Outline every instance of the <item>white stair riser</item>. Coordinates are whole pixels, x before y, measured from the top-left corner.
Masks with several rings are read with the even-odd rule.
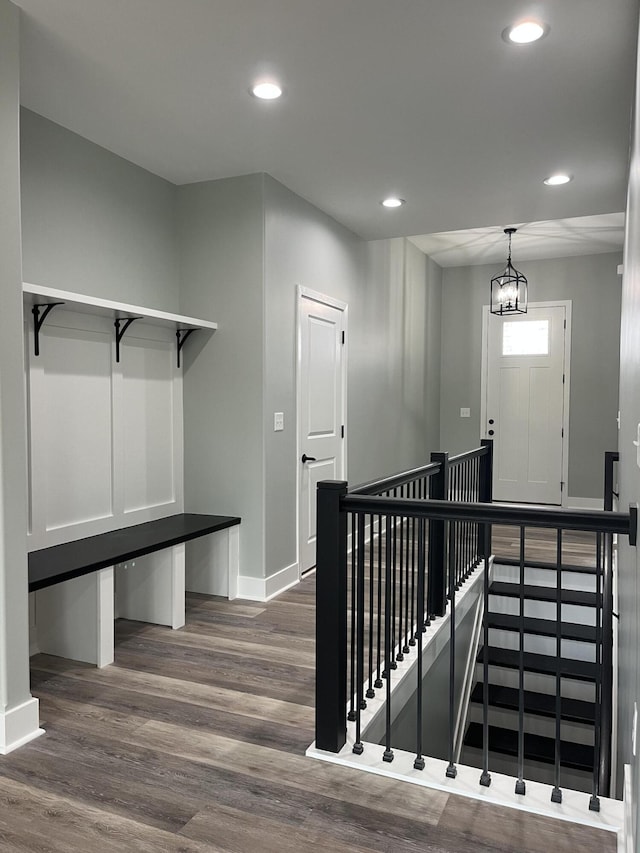
[[[593,683],[584,682],[572,679],[562,678],[562,695],[568,698],[582,699],[588,701],[594,701],[595,688]],[[556,676],[543,674],[525,672],[525,677],[524,681],[526,690],[554,695],[556,694]],[[494,684],[517,688],[519,684],[519,674],[517,670],[504,667],[489,666],[489,682]],[[482,682],[483,676],[482,662],[476,664],[475,676],[476,680]]]
[[[592,592],[596,591],[596,575],[571,571],[562,573],[561,585],[563,589],[579,590]],[[555,588],[557,584],[557,572],[554,570],[525,567],[524,577],[526,585],[541,586]],[[507,566],[494,564],[492,581],[504,581],[514,583],[520,583],[520,566]]]
[[[578,624],[589,625],[596,625],[596,611],[594,607],[566,604],[562,604],[561,609],[562,621]],[[526,617],[547,619],[552,621],[556,620],[556,603],[526,599],[524,603],[524,613]],[[519,599],[506,596],[489,595],[489,612],[519,615]]]
[[[593,662],[595,658],[595,644],[581,641],[563,639],[561,643],[562,658]],[[545,655],[556,658],[556,638],[531,634],[524,634],[524,651],[533,653]],[[518,633],[501,629],[489,629],[489,643],[491,647],[519,650],[520,637]]]

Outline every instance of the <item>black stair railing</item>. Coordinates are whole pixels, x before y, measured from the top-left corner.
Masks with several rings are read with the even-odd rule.
[[[458,569],[481,560],[488,565],[492,524],[510,524],[519,530],[521,543],[519,593],[519,685],[516,692],[519,721],[517,751],[519,767],[516,791],[524,794],[524,753],[536,738],[525,733],[523,719],[529,698],[524,683],[524,645],[525,623],[524,597],[529,593],[524,580],[524,532],[527,527],[555,529],[558,555],[556,586],[545,592],[546,600],[556,603],[557,624],[553,628],[559,655],[547,658],[538,671],[550,671],[559,686],[571,674],[562,656],[562,608],[565,600],[603,604],[607,558],[596,560],[596,594],[569,595],[562,588],[562,538],[564,530],[595,532],[600,555],[602,534],[628,535],[634,545],[638,511],[633,507],[626,513],[493,505],[479,501],[439,500],[430,497],[431,489],[397,496],[401,484],[388,482],[391,494],[379,495],[371,484],[349,493],[346,482],[325,482],[318,485],[317,636],[316,747],[338,753],[347,741],[347,693],[350,717],[354,725],[352,749],[357,753],[363,751],[361,716],[369,696],[384,687],[386,718],[383,761],[394,761],[391,739],[391,704],[393,665],[413,638],[417,654],[418,698],[421,694],[422,635],[428,622],[427,589],[435,567],[426,563],[435,524],[443,523],[448,547],[443,547],[442,582],[455,608],[456,587],[466,572]],[[495,665],[488,652],[490,579],[485,571],[482,661],[484,665],[481,784],[490,785],[489,667]],[[548,713],[556,718],[554,800],[561,800],[560,774],[564,761],[559,726],[565,704],[558,689],[558,699]],[[456,497],[482,491],[483,473],[476,471],[476,476],[459,474],[456,489],[448,491]],[[595,665],[584,665],[596,683],[596,700],[604,694],[604,646],[600,646]],[[416,736],[416,769],[424,767],[420,719]],[[597,808],[601,785],[599,772],[594,772],[591,808]],[[599,734],[593,747],[594,763],[600,766],[603,738]],[[428,472],[431,481],[447,463],[441,459]],[[347,691],[347,654],[351,655],[353,676]],[[407,618],[406,589],[415,589],[415,599],[411,599]],[[451,754],[446,775],[455,775],[455,761]],[[450,732],[455,723],[450,687]],[[469,539],[482,545],[482,552],[470,550]],[[347,613],[351,613],[351,637],[347,637]],[[352,536],[350,560],[347,556],[349,528]],[[596,635],[602,636],[604,625],[596,625]],[[485,472],[484,495],[490,493]],[[490,446],[483,455],[490,458]],[[402,612],[403,628],[398,630]]]

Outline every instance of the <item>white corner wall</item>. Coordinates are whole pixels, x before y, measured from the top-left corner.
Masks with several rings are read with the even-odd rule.
[[[21,253],[20,222],[19,83],[19,9],[5,0],[0,0],[0,187],[0,291],[2,295],[0,318],[0,467],[2,474],[0,485],[0,754],[4,754],[39,735],[38,701],[30,696],[29,677],[29,631],[26,541],[27,517],[27,474],[25,430],[26,416],[23,370]]]

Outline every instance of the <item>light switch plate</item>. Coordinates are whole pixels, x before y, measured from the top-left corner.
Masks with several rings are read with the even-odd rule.
[[[462,407],[461,409],[460,407],[460,417],[463,418],[470,418],[470,408],[466,407]]]
[[[274,412],[274,431],[284,431],[284,412]]]

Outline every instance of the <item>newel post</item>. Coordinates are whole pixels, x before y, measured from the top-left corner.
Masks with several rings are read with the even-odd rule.
[[[316,748],[335,753],[339,752],[346,742],[347,661],[347,530],[346,515],[340,508],[340,500],[347,492],[347,483],[342,481],[323,481],[318,483],[317,494],[316,595]]]
[[[428,533],[428,583],[427,587],[428,611],[429,617],[436,616],[444,616],[446,608],[446,545],[445,520],[429,520]],[[449,464],[447,452],[432,452],[429,460],[433,463],[439,463],[440,467],[438,472],[429,478],[430,486],[430,500],[448,500],[449,480]]]
[[[486,447],[487,451],[480,459],[479,502],[492,503],[493,459],[493,439],[481,439],[481,446]],[[480,524],[478,533],[479,541],[479,555],[488,560],[491,553],[491,526],[488,524]]]

